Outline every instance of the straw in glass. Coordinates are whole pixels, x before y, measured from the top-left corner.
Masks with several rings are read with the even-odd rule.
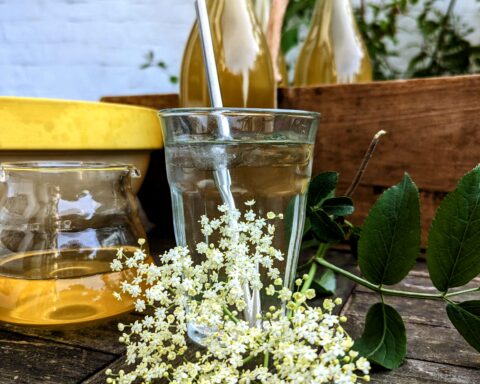
[[[219,83],[217,69],[213,47],[212,38],[205,0],[196,0],[195,3],[201,44],[206,71],[209,94],[212,106],[214,110],[213,114],[215,115],[215,109],[223,107],[223,103]],[[228,163],[224,147],[220,147],[214,155],[219,157],[219,165],[213,173],[216,186],[219,191],[223,201],[230,209],[235,209],[235,203],[233,195],[231,191],[231,176],[228,167]],[[246,320],[252,325],[257,324],[257,314],[260,313],[261,303],[259,290],[250,291],[250,288],[247,283],[243,288],[246,302],[246,307],[244,315]],[[230,127],[226,118],[219,110],[217,114],[218,122],[218,138],[221,140],[232,140]],[[237,223],[230,223],[230,225],[237,225]]]

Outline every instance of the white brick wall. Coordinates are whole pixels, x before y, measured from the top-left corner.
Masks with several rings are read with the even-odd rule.
[[[145,55],[151,49],[167,63],[169,72],[177,74],[185,42],[194,18],[193,0],[0,0],[0,95],[47,97],[96,100],[103,95],[169,92],[176,91],[177,86],[170,84],[167,75],[157,68],[139,70]]]

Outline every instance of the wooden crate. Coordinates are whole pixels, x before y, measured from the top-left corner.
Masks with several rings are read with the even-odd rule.
[[[314,174],[326,170],[340,171],[339,193],[344,192],[350,183],[373,135],[381,128],[389,133],[384,136],[354,196],[357,210],[351,221],[357,224],[362,223],[374,201],[384,189],[399,182],[404,172],[408,172],[420,189],[422,210],[423,245],[426,245],[427,233],[436,209],[447,192],[453,190],[459,178],[480,161],[480,75],[469,76],[378,82],[363,84],[279,89],[278,100],[280,108],[312,110],[323,114],[315,147]],[[159,109],[178,106],[178,95],[142,95],[144,96],[106,97],[102,101],[140,105]]]

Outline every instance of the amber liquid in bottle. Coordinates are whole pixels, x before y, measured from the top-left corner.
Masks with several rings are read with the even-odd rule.
[[[207,3],[218,74],[224,107],[276,108],[276,86],[270,56],[265,39],[260,28],[257,23],[249,0],[209,0]],[[180,84],[180,103],[182,107],[200,107],[211,106],[209,98],[198,29],[195,23],[191,31],[184,53],[181,71]],[[227,33],[226,28],[235,24],[230,22],[225,23],[222,19],[226,1],[245,2],[246,11],[241,14],[250,20],[253,36],[258,48],[251,68],[240,73],[229,68],[225,55],[224,44],[233,44],[232,50],[238,49],[240,58],[244,53],[236,44],[232,36],[242,38],[244,34]]]
[[[134,301],[125,294],[120,302],[112,294],[120,291],[120,283],[125,280],[131,281],[135,275],[135,270],[129,269],[118,272],[111,272],[110,263],[115,256],[118,248],[101,248],[99,249],[66,249],[59,251],[38,251],[20,254],[0,259],[0,321],[20,325],[48,328],[73,328],[107,319],[132,310]],[[134,247],[124,247],[125,255],[135,251]]]
[[[332,10],[334,0],[317,0],[309,32],[299,55],[295,70],[294,85],[301,86],[329,84],[338,83],[338,80],[333,45],[331,34]],[[349,19],[353,26],[356,37],[361,46],[363,53],[363,58],[361,62],[360,69],[353,79],[353,82],[367,82],[372,81],[373,76],[372,65],[365,46],[355,21],[352,14]]]

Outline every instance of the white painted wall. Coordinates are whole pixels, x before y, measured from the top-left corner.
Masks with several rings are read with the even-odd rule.
[[[154,93],[176,91],[178,86],[170,84],[167,74],[156,68],[140,70],[146,51],[153,50],[158,58],[163,59],[169,67],[170,74],[178,74],[182,53],[194,16],[193,0],[0,0],[0,95],[28,96],[96,100],[103,95]],[[457,1],[456,13],[466,15],[470,23],[480,24],[479,3],[474,0]],[[405,46],[416,40],[409,30],[414,27],[405,20],[405,31],[401,41]],[[480,39],[480,31],[471,38],[478,43]],[[397,64],[402,66],[405,61],[403,57]],[[405,57],[412,53],[405,48]]]

